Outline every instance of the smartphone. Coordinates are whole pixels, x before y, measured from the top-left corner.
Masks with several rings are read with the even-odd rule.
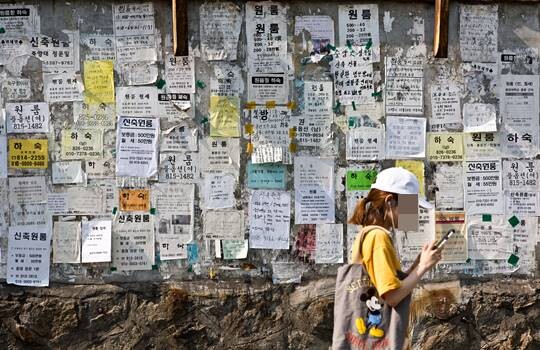
[[[450,229],[440,240],[439,239],[436,243],[433,248],[434,250],[437,249],[441,248],[455,232],[455,230],[454,229]]]

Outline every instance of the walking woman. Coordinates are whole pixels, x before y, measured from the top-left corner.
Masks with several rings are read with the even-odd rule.
[[[424,274],[432,268],[441,258],[441,250],[434,248],[435,242],[425,244],[419,256],[407,273],[402,272],[394,244],[394,232],[398,226],[399,206],[398,199],[400,194],[419,194],[418,180],[412,173],[402,168],[388,168],[379,173],[367,196],[358,202],[348,223],[361,226],[361,230],[356,236],[350,256],[350,265],[344,265],[338,273],[336,284],[336,301],[333,349],[383,349],[402,350],[405,342],[408,324],[410,299],[411,293]],[[432,208],[429,203],[420,199],[419,206],[426,208]],[[343,308],[338,305],[348,305]]]

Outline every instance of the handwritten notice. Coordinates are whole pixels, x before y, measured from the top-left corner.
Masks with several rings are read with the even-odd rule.
[[[112,266],[121,271],[147,270],[151,270],[155,262],[154,233],[154,228],[153,215],[146,213],[137,213],[129,214],[121,213],[116,217],[112,238]]]
[[[455,232],[448,240],[442,251],[442,259],[439,263],[464,263],[468,257],[468,245],[467,234],[465,228],[465,212],[460,212],[441,211],[435,213],[435,239],[438,240],[442,238],[449,230],[454,230]]]
[[[464,184],[465,194],[465,209],[468,215],[477,214],[504,214],[504,203],[502,190],[501,159],[498,160],[489,160],[467,161],[464,162],[465,170]]]
[[[249,223],[250,227],[249,236],[250,247],[257,249],[289,249],[290,217],[290,202],[291,200],[289,192],[281,191],[257,190],[251,194],[249,209]]]
[[[426,139],[426,118],[396,117],[392,117],[388,116],[386,122],[386,154],[388,159],[411,158],[421,158],[425,157]]]
[[[160,182],[173,183],[195,183],[199,181],[201,169],[199,154],[195,152],[181,152],[177,153],[160,153],[159,180]]]
[[[506,228],[504,216],[500,215],[492,215],[490,221],[484,221],[482,216],[467,216],[467,223],[468,245],[468,257],[475,260],[502,259],[507,259],[512,252],[512,232]]]
[[[496,117],[496,113],[495,106],[491,104],[475,103],[465,103],[463,106],[463,120],[464,132],[497,132]]]
[[[95,159],[103,157],[103,134],[101,130],[88,130],[64,129],[61,132],[62,139],[61,150],[61,158],[65,160],[88,159]]]
[[[243,259],[247,258],[248,251],[249,247],[248,240],[215,240],[216,244],[220,242],[219,244],[223,253],[223,259],[226,260],[239,259]]]
[[[240,7],[232,3],[227,2],[223,3],[205,3],[201,5],[199,9],[200,21],[200,39],[202,52],[208,61],[212,60],[233,61],[237,59],[237,49],[242,23],[242,13]]]
[[[58,162],[53,162],[51,167],[52,173],[52,180],[53,184],[79,184],[85,182],[86,177],[83,170],[81,161],[60,161]]]
[[[81,223],[78,221],[59,221],[54,222],[53,231],[52,247],[53,249],[53,263],[66,263],[75,264],[80,263],[80,259]]]
[[[406,57],[385,57],[386,97],[386,113],[392,115],[423,115],[423,59],[420,57],[416,58]]]
[[[472,5],[460,4],[460,27],[459,34],[461,57],[463,61],[488,62],[497,62],[498,42],[498,5]]]
[[[448,210],[452,209],[453,210],[463,209],[464,205],[463,182],[463,169],[461,164],[449,165],[451,164],[438,164],[433,178],[436,189],[435,187],[436,209]]]
[[[349,105],[371,102],[374,86],[373,77],[372,54],[372,49],[364,46],[354,46],[350,48],[346,46],[337,47],[333,54],[333,58],[331,68],[334,78],[335,90],[335,99],[344,105]]]
[[[384,129],[380,128],[366,127],[359,127],[361,128],[349,129],[346,133],[346,156],[348,160],[360,160],[369,161],[380,160],[384,158],[384,150],[385,146],[384,139]]]
[[[116,44],[116,57],[117,61],[123,63],[127,62],[150,61],[154,61],[157,59],[154,11],[153,4],[149,2],[144,3],[122,4],[115,4],[113,7],[113,26]]]
[[[5,117],[7,133],[45,133],[49,132],[49,128],[50,112],[48,103],[44,102],[22,102],[20,103],[6,103],[5,112]]]
[[[500,102],[503,128],[502,132],[504,136],[503,141],[503,151],[505,157],[515,157],[519,158],[534,157],[539,153],[539,144],[540,125],[537,121],[540,110],[539,88],[540,84],[538,75],[502,75],[500,86]]]
[[[85,98],[85,104],[99,104],[103,103],[108,104],[115,103],[114,72],[114,62],[110,60],[98,60],[94,61],[84,61],[84,76]]]
[[[295,16],[295,26],[294,35],[298,36],[304,31],[309,32],[312,46],[308,48],[308,51],[318,53],[327,48],[328,45],[334,45],[335,42],[334,25],[333,17],[320,15],[311,15],[307,16]]]
[[[117,176],[143,177],[148,178],[157,175],[158,169],[158,153],[157,146],[160,130],[159,120],[155,118],[141,118],[119,117],[118,122],[118,126],[116,150],[116,156],[117,160],[116,171]]]
[[[248,71],[251,73],[279,73],[287,71],[287,10],[284,5],[276,2],[247,2],[245,12],[247,47],[247,57]]]
[[[238,97],[222,96],[210,96],[210,135],[212,137],[240,137],[240,100]]]
[[[295,211],[295,224],[314,223],[334,223],[335,219],[335,202],[334,179],[334,158],[303,157],[295,157],[294,164]]]
[[[167,55],[165,63],[165,79],[168,93],[181,93],[186,94],[195,93],[195,72],[193,56],[181,56]]]
[[[183,259],[187,258],[187,244],[193,240],[194,216],[194,201],[195,185],[179,185],[159,184],[152,187],[153,205],[156,209],[157,218],[156,223],[156,240],[159,246],[160,258],[162,260]]]
[[[235,202],[234,192],[236,183],[236,179],[235,175],[227,173],[206,173],[204,176],[204,183],[203,187],[204,195],[204,207],[207,209],[211,209],[230,208],[234,206]]]
[[[281,164],[274,164],[270,163],[264,164],[254,164],[248,161],[247,168],[247,184],[248,188],[257,189],[285,189],[287,170],[285,165]]]
[[[343,263],[343,252],[344,248],[343,237],[343,224],[316,224],[316,240],[315,263],[318,264],[334,264]]]
[[[112,222],[108,220],[95,219],[97,220],[83,221],[82,226],[81,263],[111,262],[111,230]]]
[[[120,189],[119,193],[120,211],[142,211],[146,212],[150,210],[150,193],[149,189]]]
[[[130,87],[116,87],[116,102],[117,114],[122,116],[145,117],[152,117],[158,115],[158,103],[157,105],[158,97],[157,88],[149,86],[134,86]]]
[[[428,159],[433,162],[445,161],[450,162],[462,161],[464,156],[463,143],[463,133],[436,133],[432,132],[428,134]]]
[[[10,226],[8,232],[8,245],[7,274],[6,283],[11,284],[39,287],[49,285],[50,252],[51,236],[50,229],[45,225],[33,226]]]
[[[539,190],[539,167],[538,160],[532,159],[525,159],[521,160],[515,159],[517,160],[503,160],[503,168],[502,172],[503,176],[503,190],[524,191],[534,192]]]
[[[361,46],[371,42],[373,49],[373,61],[376,62],[380,61],[379,19],[378,5],[374,4],[360,4],[356,5],[339,5],[338,11],[339,17],[339,42],[340,46],[355,45]]]
[[[16,139],[10,138],[8,141],[9,155],[8,164],[9,168],[16,169],[46,169],[48,166],[49,155],[48,157],[48,139]]]
[[[205,212],[203,219],[203,235],[204,239],[244,239],[244,212],[241,210],[210,210]]]
[[[65,73],[43,74],[44,88],[44,98],[46,102],[53,103],[62,102],[81,101],[83,98],[82,92],[84,88],[80,79],[74,72],[69,72]]]
[[[459,125],[461,122],[460,90],[457,84],[453,83],[446,83],[448,84],[432,85],[431,90],[431,110],[430,125],[432,131],[442,131],[446,126]]]

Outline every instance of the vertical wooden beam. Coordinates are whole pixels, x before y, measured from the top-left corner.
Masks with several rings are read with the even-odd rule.
[[[449,4],[449,0],[435,0],[435,8],[434,31],[434,39],[433,56],[436,58],[448,58],[448,30]]]
[[[172,0],[172,18],[173,46],[173,51],[175,56],[188,56],[189,52],[188,43],[188,9],[187,5],[189,0]]]

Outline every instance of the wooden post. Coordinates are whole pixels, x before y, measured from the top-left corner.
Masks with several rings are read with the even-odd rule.
[[[435,8],[434,31],[434,39],[433,56],[436,58],[448,58],[448,28],[449,4],[449,0],[435,0]]]
[[[175,56],[189,56],[188,39],[188,16],[187,14],[188,10],[187,6],[188,0],[172,0],[172,18],[173,46],[173,51]]]

